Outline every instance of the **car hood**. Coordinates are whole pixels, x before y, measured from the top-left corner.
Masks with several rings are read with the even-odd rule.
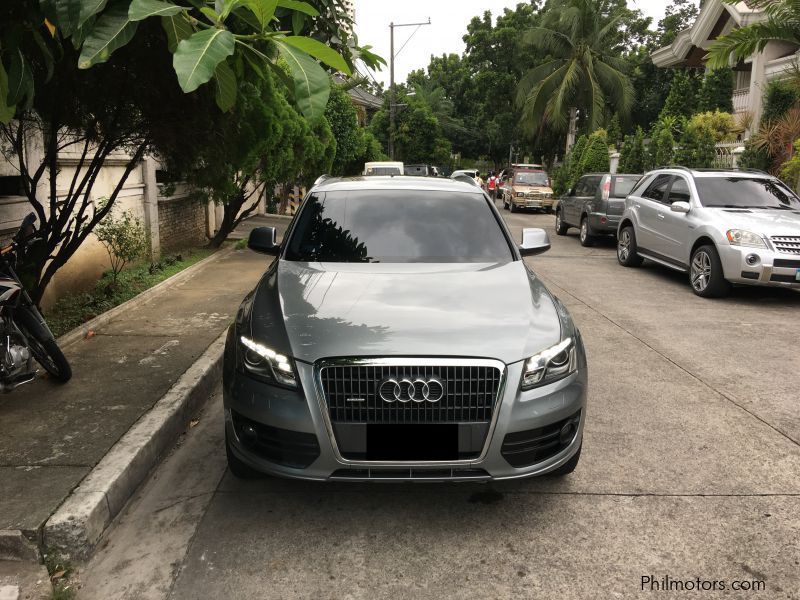
[[[495,358],[509,364],[526,358],[559,342],[561,334],[561,325],[554,301],[544,285],[519,261],[502,264],[405,264],[301,263],[281,260],[275,269],[262,280],[254,296],[251,319],[251,332],[258,340],[286,348],[296,359],[311,363],[323,358],[367,356],[449,356]]]
[[[729,229],[742,229],[768,236],[800,236],[800,211],[780,210],[770,210],[754,209],[747,212],[731,209],[714,208],[713,210],[722,218]]]

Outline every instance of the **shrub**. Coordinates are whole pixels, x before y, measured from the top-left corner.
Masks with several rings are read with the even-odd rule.
[[[687,130],[691,131],[697,134],[706,133],[710,134],[715,142],[732,141],[735,137],[734,133],[737,128],[736,119],[729,113],[716,110],[695,114],[687,122]]]
[[[680,140],[679,147],[675,154],[675,161],[681,165],[692,168],[708,168],[713,167],[716,156],[715,147],[715,140],[710,131],[701,129],[697,129],[687,128]]]
[[[771,160],[766,148],[756,146],[751,139],[745,142],[744,147],[744,151],[739,158],[738,163],[738,167],[745,169],[754,169],[766,171],[770,168]]]
[[[630,173],[634,174],[643,173],[645,169],[645,160],[644,133],[641,127],[637,127],[634,135],[628,137],[624,145],[618,171],[622,173]]]
[[[696,111],[697,81],[696,77],[685,70],[678,70],[675,75],[670,86],[670,90],[658,119],[666,116],[679,117],[688,117]]]
[[[734,81],[732,69],[727,67],[714,70],[707,74],[703,81],[700,89],[698,95],[697,107],[699,111],[707,112],[719,110],[725,112],[733,112],[732,99]]]
[[[781,169],[781,178],[796,191],[800,190],[800,138],[793,143],[795,154],[787,161],[782,164]]]
[[[581,157],[579,176],[591,172],[607,172],[609,169],[609,155],[607,138],[605,130],[599,130],[590,136],[588,144]]]
[[[580,176],[581,175],[580,168],[583,154],[588,145],[589,141],[587,136],[583,135],[577,140],[567,159],[567,163],[569,166],[569,173],[567,189],[571,188]]]
[[[764,97],[763,110],[761,119],[763,123],[775,121],[782,117],[796,104],[800,101],[800,94],[797,87],[786,81],[773,81],[768,84]]]
[[[112,273],[112,280],[110,287],[112,291],[116,287],[119,274],[126,265],[142,257],[145,253],[147,246],[147,237],[139,219],[133,216],[130,211],[123,211],[118,218],[111,212],[95,227],[95,234],[106,249],[109,256]]]
[[[649,149],[649,167],[655,168],[671,164],[673,159],[675,141],[669,126],[663,123],[659,123],[654,126]]]

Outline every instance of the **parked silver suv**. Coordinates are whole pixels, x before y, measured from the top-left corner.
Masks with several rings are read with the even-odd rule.
[[[705,297],[721,297],[728,293],[732,283],[800,288],[800,198],[778,179],[760,171],[692,170],[684,168],[664,168],[647,173],[628,197],[618,232],[617,256],[620,264],[627,267],[639,266],[645,258],[673,269],[689,273],[690,284],[697,295]]]

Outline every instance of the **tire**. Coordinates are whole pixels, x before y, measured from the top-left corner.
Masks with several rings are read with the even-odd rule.
[[[510,211],[511,213],[515,213],[519,210],[513,202],[512,200],[509,204],[510,206]]]
[[[579,463],[582,447],[582,442],[575,454],[565,463],[558,468],[547,474],[551,476],[559,477],[567,475],[573,472]]]
[[[562,210],[558,210],[556,213],[556,231],[557,235],[561,236],[565,236],[567,234],[569,227],[563,220],[562,215]]]
[[[594,245],[596,241],[596,236],[592,235],[590,225],[589,227],[588,219],[585,215],[581,221],[579,238],[582,246],[586,247],[590,247]]]
[[[639,267],[643,262],[643,258],[637,254],[637,249],[635,233],[633,227],[628,224],[620,233],[617,245],[617,256],[619,264],[626,267]]]
[[[724,273],[717,250],[713,245],[699,246],[693,253],[690,262],[690,269],[689,280],[695,295],[706,298],[719,298],[728,295],[732,286],[724,277]]]
[[[505,199],[505,195],[503,195],[502,199],[503,205],[503,207],[506,211],[509,208],[507,203]]]
[[[26,337],[32,355],[50,376],[54,380],[60,383],[67,383],[72,378],[72,371],[69,363],[55,340],[47,334],[46,330],[40,326],[34,315],[22,308],[17,315],[17,325]]]
[[[228,434],[226,430],[226,452],[228,467],[232,475],[239,479],[243,479],[248,480],[264,478],[265,474],[251,467],[239,459],[233,452],[228,439]]]

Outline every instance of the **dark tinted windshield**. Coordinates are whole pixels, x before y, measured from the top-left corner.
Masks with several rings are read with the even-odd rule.
[[[285,258],[292,261],[313,262],[387,262],[398,263],[421,262],[507,262],[513,259],[509,244],[486,199],[482,193],[417,191],[411,190],[371,191],[344,191],[323,193],[308,197],[289,241]]]
[[[517,172],[514,177],[514,183],[525,185],[533,185],[548,186],[548,177],[546,173],[542,172]]]
[[[779,180],[768,178],[720,177],[696,177],[695,181],[700,200],[704,207],[752,208],[800,209],[800,200]]]
[[[626,198],[631,192],[640,178],[640,176],[612,176],[612,181],[613,183],[611,196],[617,198]]]

